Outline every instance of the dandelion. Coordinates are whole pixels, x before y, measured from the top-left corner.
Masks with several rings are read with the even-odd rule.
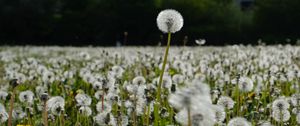
[[[75,97],[76,101],[79,106],[89,106],[91,104],[92,100],[93,99],[89,98],[91,97],[86,94],[77,94]]]
[[[94,89],[97,90],[98,90],[102,89],[102,83],[98,81],[97,81],[92,84]]]
[[[34,103],[33,102],[34,95],[32,91],[28,90],[26,91],[20,92],[19,99],[21,102],[25,102],[30,104]]]
[[[274,110],[272,113],[272,117],[273,117],[275,121],[280,122],[285,122],[289,120],[291,116],[289,111],[287,110],[277,111],[279,110]]]
[[[277,100],[273,101],[272,106],[272,110],[276,111],[280,111],[287,110],[290,106],[290,104],[283,98],[278,98],[280,99],[275,99]]]
[[[172,80],[170,76],[164,76],[162,82],[162,87],[166,89],[170,89],[172,84]]]
[[[1,91],[0,89],[0,99],[4,101],[5,101],[8,95],[8,93],[4,91]]]
[[[213,111],[214,109],[215,115],[215,119],[218,124],[220,124],[225,120],[226,114],[226,113],[223,106],[217,105],[213,105],[215,106],[212,106]]]
[[[239,86],[240,91],[244,92],[248,92],[252,90],[254,85],[253,86],[253,82],[250,78],[246,77],[243,77],[239,78],[239,83],[238,88]]]
[[[176,94],[170,94],[168,101],[169,101],[170,105],[177,109],[179,109],[179,110],[185,107],[190,107],[192,103],[192,99],[194,99],[191,91],[187,89],[182,89],[178,90],[174,93]]]
[[[167,61],[168,54],[170,45],[171,37],[171,33],[174,33],[178,31],[182,28],[183,24],[183,19],[180,13],[176,11],[171,9],[167,9],[160,12],[157,18],[157,23],[158,27],[162,32],[167,33],[168,33],[168,42],[167,47],[165,52],[165,56],[164,56],[162,69],[160,75],[158,86],[157,97],[157,101],[160,102],[161,88],[164,73]],[[155,120],[156,124],[158,123],[158,120]],[[157,115],[156,113],[155,115]]]
[[[23,119],[26,115],[26,114],[21,107],[16,107],[15,109],[14,107],[13,114],[13,118],[17,120],[19,119]]]
[[[81,106],[79,109],[79,113],[85,116],[89,116],[92,115],[92,111],[90,107],[85,106]]]
[[[61,96],[54,96],[56,97],[52,97],[47,101],[48,111],[50,110],[54,115],[60,115],[64,109],[65,103],[64,97],[63,99]]]
[[[157,19],[157,25],[160,30],[165,33],[174,33],[180,30],[183,26],[183,19],[181,15],[178,11],[171,9],[168,9],[161,11],[158,16]]]
[[[110,117],[108,113],[106,112],[102,112],[104,113],[100,113],[96,115],[93,119],[95,122],[96,123],[101,126],[105,126],[109,123]]]
[[[8,113],[6,111],[4,106],[0,103],[0,123],[3,123],[7,121],[8,119]]]
[[[251,126],[251,123],[246,120],[245,118],[239,117],[234,117],[236,118],[232,118],[229,122],[227,126]]]
[[[183,75],[177,74],[172,77],[172,82],[175,84],[180,84],[184,82],[185,77]]]
[[[300,94],[293,94],[291,98],[291,104],[294,106],[296,106],[300,105]]]
[[[226,96],[222,96],[218,99],[217,104],[222,106],[227,109],[232,109],[234,106],[234,102],[230,97]]]
[[[200,46],[205,44],[206,42],[206,40],[204,39],[197,39],[199,40],[195,40],[196,44],[200,45]]]
[[[134,85],[144,85],[146,82],[145,78],[141,76],[138,76],[134,78],[132,82]]]
[[[98,100],[100,100],[104,94],[105,93],[101,90],[100,90],[96,92],[95,91],[94,97]]]
[[[214,112],[209,105],[201,104],[199,105],[201,106],[197,106],[191,107],[191,114],[190,112],[191,124],[189,125],[194,126],[214,126],[215,122],[215,114]],[[180,124],[184,125],[188,125],[188,120],[189,116],[187,111],[188,111],[187,109],[183,109],[178,113],[176,114],[175,118]]]
[[[0,111],[0,123],[3,123],[7,121],[8,119],[8,115],[6,111]]]
[[[37,86],[35,89],[35,93],[40,97],[41,95],[47,91],[45,87],[41,86]]]

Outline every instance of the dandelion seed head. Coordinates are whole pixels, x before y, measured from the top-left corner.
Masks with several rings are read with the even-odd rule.
[[[234,102],[230,97],[226,96],[222,96],[218,99],[217,104],[223,106],[224,108],[231,109],[234,107]]]
[[[217,123],[221,123],[225,120],[226,114],[224,107],[220,105],[216,105],[212,106],[213,111],[214,109],[215,115],[215,119]]]
[[[26,91],[21,92],[19,96],[19,100],[22,102],[26,102],[31,104],[32,102],[33,104],[34,93],[32,91],[28,90]]]
[[[199,106],[195,106],[191,107],[192,125],[195,126],[213,126],[215,123],[215,114],[210,105],[206,104],[200,104]],[[175,117],[176,121],[183,125],[187,125],[188,117],[187,113],[187,109],[185,108],[181,110],[177,113]]]
[[[65,102],[64,98],[63,98],[60,96],[54,96],[56,97],[52,97],[47,101],[48,111],[50,110],[53,114],[57,115],[61,114],[59,113],[64,110]]]
[[[287,122],[290,118],[291,116],[289,111],[287,110],[281,110],[283,111],[278,110],[274,110],[272,113],[272,117],[273,117],[275,121],[280,122]]]
[[[175,10],[171,9],[167,9],[162,11],[158,14],[157,21],[157,25],[160,30],[165,33],[170,33],[168,32],[174,33],[180,30],[183,26],[183,18],[179,12]]]
[[[92,99],[90,98],[91,97],[86,94],[77,94],[75,97],[76,101],[79,106],[87,106],[91,105]]]
[[[92,115],[92,111],[90,107],[85,106],[81,106],[79,109],[79,113],[85,116],[89,116]]]
[[[145,78],[141,76],[138,76],[134,78],[132,82],[133,84],[138,85],[144,85],[146,82]]]
[[[104,91],[100,90],[96,92],[95,91],[94,97],[98,100],[100,100],[103,94],[103,92]]]
[[[253,86],[253,82],[250,78],[246,77],[242,77],[239,79],[239,83],[238,86],[240,90],[240,91],[245,92],[247,92],[252,91],[254,84]]]
[[[92,85],[94,86],[92,87],[96,90],[98,90],[102,89],[102,83],[98,81],[95,81]]]
[[[178,84],[183,83],[185,78],[183,75],[177,74],[172,77],[173,83]]]
[[[287,110],[290,106],[290,104],[283,98],[280,98],[276,99],[274,102],[273,100],[272,106],[272,110],[275,110],[273,111],[278,110],[278,111]]]
[[[4,105],[0,103],[0,123],[3,123],[8,120],[8,114],[5,109]]]
[[[8,119],[8,113],[5,111],[0,111],[0,123],[3,123],[7,121]]]
[[[246,120],[245,118],[241,117],[234,117],[236,118],[232,118],[229,122],[227,126],[251,126],[251,123]]]
[[[93,119],[98,125],[103,126],[107,125],[108,124],[107,121],[108,120],[107,117],[108,113],[106,112],[102,112],[104,113],[100,113],[96,115]]]
[[[8,93],[4,91],[1,91],[0,89],[0,99],[4,101],[5,101],[8,95]]]

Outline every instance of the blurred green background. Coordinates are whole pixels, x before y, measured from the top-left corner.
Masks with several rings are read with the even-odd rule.
[[[199,38],[206,39],[208,45],[221,45],[241,43],[248,44],[256,44],[258,39],[261,39],[269,44],[286,43],[294,44],[300,35],[300,7],[300,0],[0,0],[0,41],[2,45],[8,44],[13,45],[25,45],[29,44],[40,45],[71,45],[75,46],[90,45],[113,46],[118,42],[123,45],[156,45],[161,41],[164,43],[166,36],[159,31],[156,25],[156,19],[157,15],[161,10],[171,8],[178,10],[184,16],[184,25],[183,29],[174,35],[172,45],[183,45],[183,41],[187,41],[187,45],[195,45],[194,40]],[[127,36],[123,34],[127,31]]]

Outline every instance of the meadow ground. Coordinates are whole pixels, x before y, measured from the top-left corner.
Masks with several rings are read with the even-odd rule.
[[[152,125],[160,126],[169,125],[208,126],[249,126],[253,125],[268,126],[286,125],[293,126],[300,124],[300,88],[299,84],[300,70],[300,47],[287,45],[267,46],[249,46],[236,45],[220,47],[171,47],[162,82],[160,96],[158,92],[158,82],[161,71],[164,53],[164,47],[109,47],[105,48],[101,47],[36,47],[32,46],[16,47],[0,47],[0,126],[8,123],[10,110],[12,114],[12,125],[22,124],[39,125],[47,124],[51,126],[69,126],[73,125],[82,126],[103,125],[120,126],[135,125],[133,126]],[[13,98],[14,106],[10,103]]]

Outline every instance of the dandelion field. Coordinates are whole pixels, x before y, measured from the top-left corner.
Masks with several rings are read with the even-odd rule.
[[[232,126],[249,126],[253,125],[270,126],[280,126],[285,125],[294,126],[300,124],[299,64],[300,48],[295,46],[237,46],[215,47],[171,47],[164,75],[160,102],[156,101],[158,80],[160,74],[164,49],[160,47],[134,47],[112,48],[85,48],[63,47],[32,47],[0,47],[0,54],[1,63],[0,68],[1,83],[0,88],[0,125],[7,125],[11,97],[15,90],[15,99],[12,114],[12,125],[43,125],[43,119],[47,119],[48,126],[74,126],[100,126],[104,125],[119,126],[136,125],[134,126],[149,125],[166,125],[221,126],[225,125]],[[19,84],[14,91],[11,83],[12,79],[17,79]],[[47,98],[43,98],[46,94]]]

